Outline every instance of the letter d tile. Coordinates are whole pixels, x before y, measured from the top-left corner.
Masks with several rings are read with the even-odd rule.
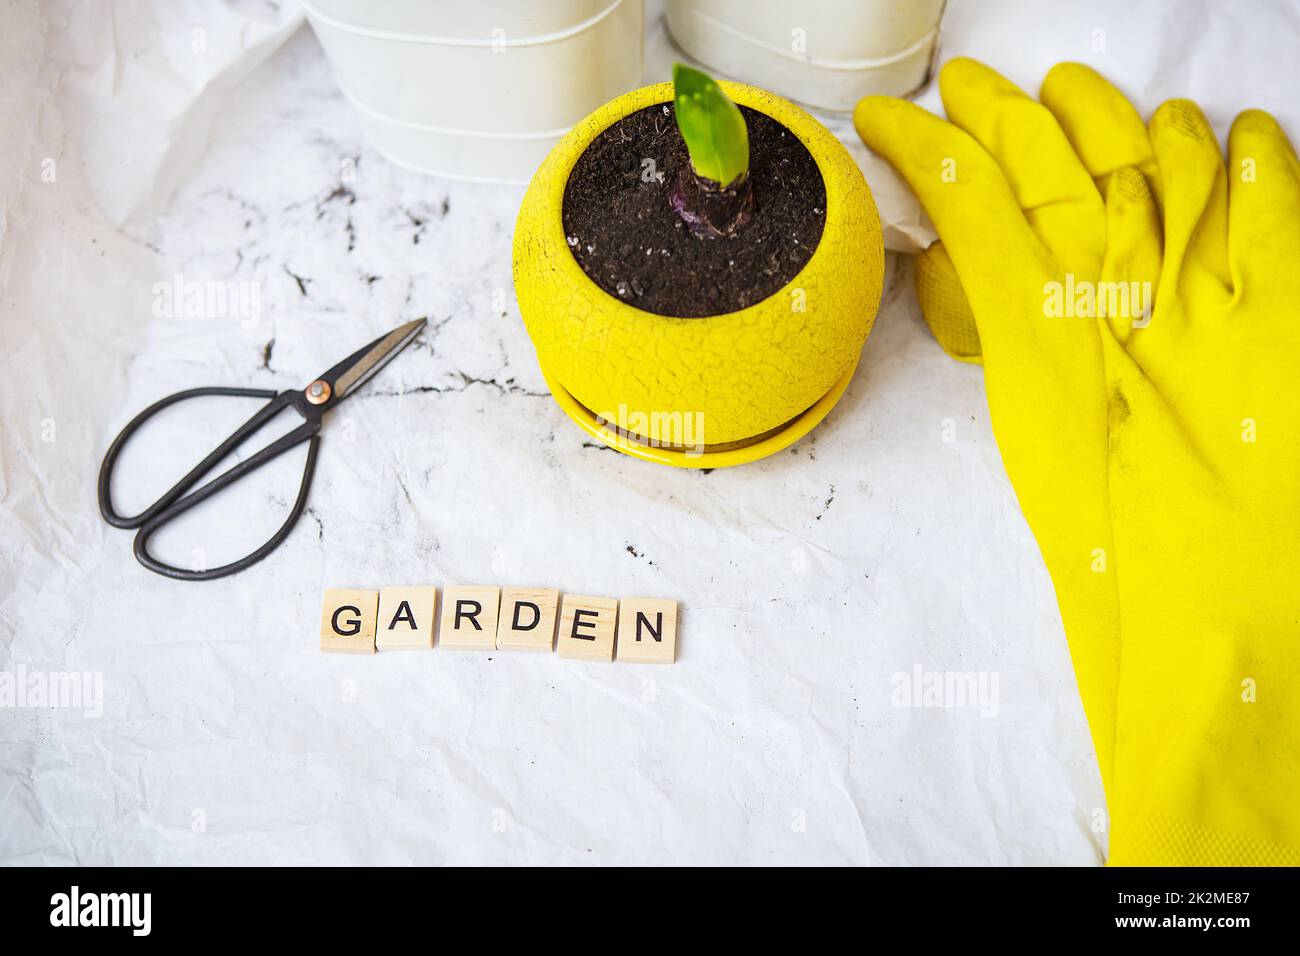
[[[505,588],[502,593],[501,606],[497,630],[497,645],[498,649],[535,650],[549,652],[553,649],[559,594],[556,589],[538,588]]]

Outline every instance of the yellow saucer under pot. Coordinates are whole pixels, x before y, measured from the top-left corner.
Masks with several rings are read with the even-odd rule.
[[[591,142],[610,125],[646,107],[673,101],[673,85],[666,83],[631,91],[598,109],[567,134],[539,168],[523,200],[514,238],[514,280],[521,312],[554,398],[578,425],[608,446],[643,459],[681,467],[716,468],[757,460],[792,444],[818,424],[847,388],[879,305],[883,279],[883,243],[877,212],[867,184],[851,155],[825,127],[790,102],[753,87],[725,82],[720,85],[735,102],[770,116],[796,135],[817,162],[827,195],[823,233],[811,258],[785,287],[763,300],[738,311],[701,318],[668,317],[639,309],[602,290],[584,273],[568,246],[561,216],[565,187],[576,162]],[[702,437],[668,448],[645,423],[655,415],[681,415],[704,424]]]

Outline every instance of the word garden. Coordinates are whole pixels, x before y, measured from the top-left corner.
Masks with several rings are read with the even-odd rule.
[[[559,593],[556,589],[483,586],[448,586],[443,589],[442,613],[438,618],[438,590],[432,586],[386,587],[379,590],[331,589],[325,590],[320,627],[320,647],[323,652],[373,653],[377,651],[433,649],[437,622],[437,645],[454,650],[558,650],[560,657],[589,661],[649,663],[674,663],[676,654],[677,601],[652,598],[610,598]]]

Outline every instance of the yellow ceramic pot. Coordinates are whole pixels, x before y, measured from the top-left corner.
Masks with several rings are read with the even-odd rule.
[[[673,100],[672,84],[653,85],[625,94],[595,111],[566,135],[538,169],[523,201],[514,236],[514,279],[520,310],[556,402],[583,428],[606,444],[643,459],[687,467],[719,467],[758,459],[796,442],[823,418],[848,385],[879,305],[883,278],[883,242],[878,216],[868,187],[854,159],[828,129],[790,102],[749,86],[723,82],[722,86],[733,101],[768,115],[799,137],[819,166],[826,192],[825,224],[817,249],[801,271],[780,291],[742,310],[703,318],[675,318],[643,311],[603,291],[584,273],[566,244],[561,207],[570,171],[589,144],[609,126],[640,109]]]

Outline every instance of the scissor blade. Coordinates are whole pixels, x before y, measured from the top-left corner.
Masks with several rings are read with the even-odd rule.
[[[417,336],[427,323],[426,318],[420,318],[396,328],[353,354],[319,378],[332,383],[332,403],[342,400],[364,384]]]

